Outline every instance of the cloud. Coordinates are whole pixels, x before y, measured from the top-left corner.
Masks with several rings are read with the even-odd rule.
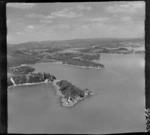
[[[145,7],[145,3],[143,2],[128,2],[122,3],[118,2],[117,4],[111,5],[106,7],[106,12],[111,13],[127,13],[132,14],[137,13],[143,11],[144,7]]]
[[[76,8],[79,10],[87,10],[88,11],[92,10],[92,7],[90,6],[79,5],[78,4]]]
[[[92,33],[92,35],[96,35],[93,37],[99,36],[97,35],[101,35],[101,37],[114,37],[118,38],[122,37],[120,38],[127,37],[140,37],[144,35],[144,25],[141,23],[142,24],[136,23],[132,25],[126,25],[126,23],[123,27],[122,25],[110,24],[109,25],[104,23],[102,24],[98,24],[98,22],[95,26],[95,24],[86,24],[82,25],[79,29],[78,27],[78,31],[82,31],[88,33]]]
[[[24,18],[20,18],[16,19],[16,22],[19,23],[21,22],[21,24],[24,20]]]
[[[87,24],[87,28],[94,29],[103,29],[105,25],[100,23],[93,23],[91,24]],[[85,27],[85,26],[84,25],[84,27]]]
[[[138,32],[144,35],[145,27],[144,22],[142,20],[140,23],[139,21],[136,25],[136,28]]]
[[[34,29],[34,26],[30,26],[32,25],[28,26],[27,27],[27,28],[32,29]]]
[[[133,21],[131,17],[127,16],[123,17],[120,19],[124,22],[132,22]]]
[[[88,28],[93,29],[100,28],[104,26],[106,24],[108,23],[106,22],[110,22],[110,18],[106,17],[101,17],[97,18],[85,18],[84,20],[86,23],[82,25],[82,28],[86,29],[90,29]]]
[[[91,28],[91,30],[95,29],[93,30],[102,29],[107,25],[108,26],[106,23],[98,21],[93,21],[91,22],[82,24],[81,27],[82,28],[85,30],[86,28],[86,30],[89,29],[90,30]]]
[[[34,33],[41,31],[45,28],[46,25],[44,24],[45,25],[41,24],[32,24],[34,25],[29,25],[24,28],[24,31],[27,32],[36,32]]]
[[[55,28],[57,29],[61,29],[66,30],[70,29],[70,25],[66,24],[58,24],[60,25],[56,25]]]
[[[51,16],[56,17],[60,17],[69,18],[73,18],[77,17],[82,16],[82,14],[78,14],[72,11],[68,8],[64,8],[64,9],[59,11],[53,12],[52,11]]]
[[[20,9],[30,9],[36,5],[33,3],[7,3],[7,7],[15,8]]]
[[[84,21],[93,22],[100,22],[98,23],[102,22],[101,23],[111,20],[107,17],[102,17],[98,18],[85,18]]]
[[[52,19],[57,18],[73,18],[78,17],[83,15],[81,13],[79,14],[72,11],[72,8],[64,8],[64,9],[50,13],[49,15],[45,15],[32,13],[25,15],[25,17],[33,19],[41,19],[39,21],[42,23],[46,23],[44,24],[48,23],[52,23]]]
[[[56,17],[50,15],[46,15],[38,14],[31,13],[26,15],[25,16],[25,17],[33,19],[41,19],[38,21],[45,24],[52,23],[52,20],[50,20]]]
[[[139,2],[130,2],[129,4],[134,8],[140,9],[145,7],[145,2],[143,1]]]
[[[31,13],[24,16],[27,16],[25,17],[32,18],[45,19],[50,19],[55,18],[53,16],[49,15],[45,15],[39,14]]]
[[[52,23],[54,21],[47,19],[41,19],[40,22],[42,23],[49,24],[47,23]]]
[[[33,32],[36,28],[37,30],[37,27],[30,25],[28,26],[26,26],[24,30],[26,32]]]
[[[31,14],[27,14],[26,17],[31,18],[45,18],[45,16],[40,14],[39,14],[29,13]]]

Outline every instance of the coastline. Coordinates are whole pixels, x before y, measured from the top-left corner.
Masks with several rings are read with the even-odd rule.
[[[38,61],[40,62],[36,62],[35,64],[42,63],[47,63],[58,64],[68,66],[80,68],[87,69],[102,69],[106,67],[94,67],[88,66],[90,67],[83,66],[79,66],[68,64],[64,64],[60,61],[48,61],[50,62]],[[114,54],[125,55],[134,55],[139,53],[100,53],[103,54],[113,54],[116,55]],[[10,69],[15,68],[26,66],[33,67],[34,64],[21,64],[20,66],[16,66],[10,67]],[[98,60],[92,60],[97,63],[96,61]]]
[[[22,64],[19,66],[13,66],[8,69],[10,69],[17,68],[25,66],[29,66],[31,64]]]
[[[79,97],[79,96],[74,99],[71,100],[69,96],[68,101],[65,97],[64,99],[64,95],[59,91],[60,87],[56,84],[57,82],[62,81],[57,79],[52,82],[54,87],[55,87],[57,96],[60,98],[60,101],[64,107],[72,107],[73,106],[81,100],[82,100],[88,96],[93,95],[94,95],[96,94],[90,91],[83,91],[85,92],[85,96],[83,98]]]
[[[53,86],[55,87],[56,91],[56,93],[59,99],[63,106],[68,107],[73,106],[75,102],[73,103],[72,101],[71,103],[66,100],[68,99],[65,99],[63,94],[59,91],[60,88],[57,84],[57,82],[61,81],[57,79],[53,81]],[[70,104],[69,105],[69,103],[70,103]]]
[[[62,106],[67,107],[72,107],[73,106],[81,100],[82,100],[88,96],[93,95],[94,95],[96,94],[90,91],[84,91],[85,94],[83,98],[79,97],[79,96],[74,99],[72,99],[71,101],[70,96],[67,100],[62,93],[61,93],[59,89],[61,88],[57,85],[57,81],[58,82],[62,80],[57,79],[52,82],[48,81],[48,79],[44,80],[46,81],[35,83],[29,83],[19,84],[15,84],[11,86],[8,87],[8,89],[12,87],[25,86],[29,86],[33,85],[44,84],[49,83],[53,85],[56,91],[56,95],[57,95],[62,105]]]
[[[65,65],[69,66],[82,68],[89,69],[103,69],[105,67],[94,67],[88,66],[90,67],[82,66],[78,66],[67,64],[63,64],[61,65]]]
[[[29,84],[29,86],[33,85],[44,84],[49,83],[53,83],[51,82],[50,82],[46,80],[42,82],[33,83],[29,83],[17,84],[10,86],[8,86],[8,88],[21,86],[28,86]]]
[[[93,67],[89,66],[91,67],[82,66],[78,66],[67,64],[62,64],[64,63],[57,61],[59,62],[47,62],[46,63],[50,63],[55,64],[68,66],[80,68],[89,69],[103,69],[105,67],[101,67],[95,68],[97,67]],[[38,64],[43,63],[44,63],[46,62],[37,62],[39,63],[35,63],[37,64],[40,63]]]
[[[78,104],[78,101],[82,100],[88,96],[93,95],[95,94],[93,93],[87,89],[83,90],[84,94],[84,96],[80,97],[80,95],[76,95],[75,97],[72,97],[70,94],[69,97],[66,98],[64,94],[62,94],[62,92],[60,90],[61,87],[58,84],[57,86],[57,82],[62,81],[60,80],[55,78],[54,80],[50,81],[48,79],[42,80],[44,81],[34,82],[28,82],[27,84],[27,82],[20,84],[16,84],[12,77],[10,77],[10,81],[12,82],[12,85],[7,87],[7,90],[12,87],[25,86],[37,85],[40,84],[51,83],[54,87],[56,91],[56,95],[58,96],[60,101],[62,105],[66,107],[70,107],[76,104],[77,102]],[[87,68],[98,69],[102,69],[99,67],[97,68],[93,67],[77,66],[72,65],[68,64],[63,64],[62,62],[56,61],[57,62],[53,62],[51,63],[65,65],[70,66],[82,68]],[[26,66],[32,67],[31,65],[25,64],[21,64],[20,66],[12,67],[10,68],[16,68]],[[81,88],[80,91],[82,91]]]

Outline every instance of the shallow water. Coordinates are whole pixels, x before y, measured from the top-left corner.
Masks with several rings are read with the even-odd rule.
[[[60,79],[65,79],[71,82],[75,85],[81,88],[88,88],[97,93],[96,95],[87,98],[71,108],[66,108],[61,106],[55,92],[55,89],[49,84],[42,84],[31,86],[24,86],[12,88],[8,89],[8,129],[9,133],[77,133],[98,134],[105,133],[140,132],[145,131],[145,118],[144,114],[145,108],[145,101],[144,68],[144,56],[136,54],[123,55],[119,54],[102,54],[100,61],[105,65],[105,68],[100,70],[96,69],[85,69],[63,65],[47,63],[39,63],[32,66],[36,68],[36,72],[48,72]]]

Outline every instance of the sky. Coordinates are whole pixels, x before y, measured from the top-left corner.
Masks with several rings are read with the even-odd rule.
[[[144,33],[145,9],[145,1],[139,1],[127,2],[124,1],[120,2],[92,2],[56,3],[7,3],[7,43],[14,44],[32,41],[57,40],[79,39],[84,38],[82,39],[89,38],[135,38],[144,37]]]

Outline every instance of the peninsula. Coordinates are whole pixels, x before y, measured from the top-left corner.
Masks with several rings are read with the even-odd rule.
[[[50,83],[55,87],[57,96],[59,97],[59,99],[63,106],[68,107],[74,106],[79,101],[87,97],[88,96],[96,94],[90,91],[91,90],[85,89],[81,90],[81,89],[75,86],[71,83],[65,80],[60,80],[58,79],[54,76],[48,73],[36,73],[28,72],[26,71],[30,71],[31,68],[33,71],[33,68],[26,66],[21,66],[17,67],[13,67],[13,71],[17,71],[16,72],[12,72],[15,73],[17,72],[17,74],[12,74],[12,75],[7,77],[7,81],[8,87],[16,86],[29,85],[33,85],[43,83]],[[12,71],[11,69],[10,71]],[[20,75],[19,73],[20,71]]]
[[[60,52],[61,53],[57,53],[53,55],[52,56],[51,58],[57,62],[61,62],[61,64],[75,66],[75,67],[90,68],[99,69],[104,68],[104,65],[100,63],[95,63],[94,60],[99,60],[100,56],[100,54],[86,54],[78,52],[74,53],[70,53],[68,52],[64,53]]]

